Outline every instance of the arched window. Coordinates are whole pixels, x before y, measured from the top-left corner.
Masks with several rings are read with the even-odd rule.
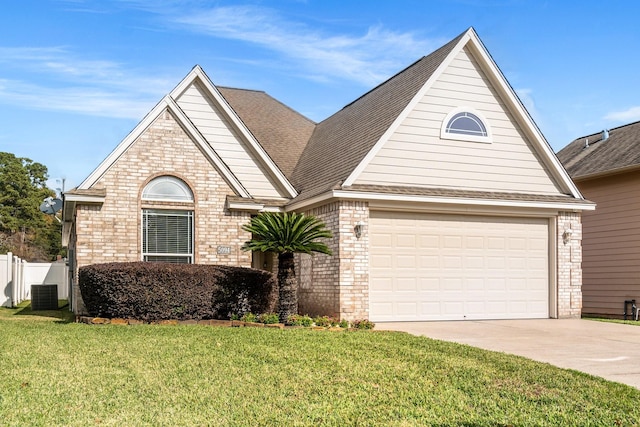
[[[491,142],[491,135],[490,130],[485,121],[480,114],[469,108],[458,108],[448,114],[443,122],[441,132],[441,137],[447,139],[454,139],[479,142]]]
[[[454,115],[447,124],[446,129],[446,133],[452,133],[487,137],[487,132],[484,123],[474,114],[467,112],[462,112]]]
[[[172,176],[162,176],[151,180],[144,189],[142,195],[142,200],[178,201],[193,201],[193,194],[188,186],[184,181]]]
[[[173,205],[164,203],[160,209],[150,203],[142,209],[142,260],[152,262],[194,263],[194,230],[193,193],[185,182],[173,176],[161,176],[149,182],[142,192],[143,201],[177,202]]]

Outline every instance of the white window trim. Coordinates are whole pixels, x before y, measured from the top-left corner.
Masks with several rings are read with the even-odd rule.
[[[475,142],[491,144],[493,141],[491,128],[486,118],[479,112],[473,108],[464,106],[456,108],[449,113],[442,122],[440,134],[441,139]],[[468,112],[478,117],[483,122],[488,136],[470,135],[455,133],[450,133],[446,131],[447,125],[454,115],[465,112]]]
[[[195,250],[195,242],[194,229],[195,225],[194,214],[193,210],[184,210],[184,211],[172,209],[142,209],[141,214],[141,235],[140,233],[141,240],[140,244],[141,252],[141,260],[145,261],[147,256],[155,256],[178,257],[188,259],[191,265],[195,262],[194,254]],[[161,211],[170,212],[174,212],[175,216],[179,214],[176,212],[183,212],[185,217],[189,218],[190,226],[190,235],[191,241],[190,245],[191,253],[163,253],[145,252],[145,214],[147,212],[163,212]]]

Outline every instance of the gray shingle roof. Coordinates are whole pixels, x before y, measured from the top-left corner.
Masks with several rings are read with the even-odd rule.
[[[315,127],[314,122],[283,104],[262,91],[239,89],[224,87],[217,87],[222,95],[276,164],[288,178],[291,174]]]
[[[333,188],[342,183],[358,165],[417,93],[423,86],[465,33],[462,34],[429,55],[424,57],[359,98],[317,125],[290,178],[294,186],[301,193],[295,200],[303,200]]]
[[[558,158],[573,179],[607,173],[634,167],[640,167],[640,121],[609,130],[609,137],[603,141],[603,132],[577,138],[557,153]],[[588,139],[588,146],[585,145]]]

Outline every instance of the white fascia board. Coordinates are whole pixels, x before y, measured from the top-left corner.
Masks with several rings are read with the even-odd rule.
[[[266,206],[261,209],[260,212],[273,212],[277,213],[284,212],[284,209],[280,207],[270,206]]]
[[[178,105],[172,97],[166,97],[167,108],[173,113],[183,128],[198,145],[211,163],[213,163],[224,178],[237,194],[243,197],[251,197],[248,192],[214,150],[213,150],[204,137],[191,121],[188,118],[184,112]]]
[[[333,190],[307,200],[292,204],[287,207],[287,211],[293,211],[297,210],[333,199],[388,202],[432,204],[441,205],[457,205],[514,208],[539,209],[566,211],[576,211],[595,210],[595,204],[589,203],[570,203],[554,202],[532,201],[489,199],[456,198],[452,197],[429,196],[413,195],[403,195],[380,193],[367,193],[351,191],[337,190]]]
[[[348,199],[403,202],[412,202],[442,204],[489,206],[517,208],[549,209],[566,210],[572,211],[595,210],[595,204],[589,203],[569,203],[555,202],[489,199],[462,198],[431,196],[409,195],[402,195],[379,193],[364,193],[348,191],[336,190],[333,193],[333,197],[344,199]]]
[[[79,194],[72,194],[64,193],[64,203],[71,202],[75,203],[78,202],[86,204],[101,204],[105,202],[106,196],[89,195]]]
[[[171,93],[172,98],[177,99],[190,85],[197,78],[236,127],[254,151],[263,164],[286,192],[289,198],[294,198],[298,193],[282,172],[276,165],[266,152],[263,147],[259,144],[243,122],[227,102],[200,66],[196,66],[189,74]]]
[[[575,197],[581,199],[585,199],[558,159],[550,146],[530,115],[509,83],[472,27],[467,33],[470,44],[474,53],[478,54],[480,61],[480,65],[496,85],[509,102],[509,106],[519,122],[524,125],[526,131],[532,138],[538,152],[542,157],[543,162],[550,168],[552,173],[565,187]]]
[[[71,231],[72,227],[72,223],[68,221],[64,221],[62,225],[62,232],[61,245],[64,247],[68,247],[70,239]]]
[[[445,59],[440,64],[427,81],[385,132],[371,150],[367,154],[347,178],[344,182],[342,186],[347,187],[351,186],[357,179],[367,166],[383,147],[388,140],[395,132],[401,124],[413,110],[431,87],[453,60],[459,51],[465,46],[469,39],[472,29],[469,29]]]
[[[226,205],[229,210],[242,211],[261,212],[264,208],[264,204],[254,203],[231,202]]]

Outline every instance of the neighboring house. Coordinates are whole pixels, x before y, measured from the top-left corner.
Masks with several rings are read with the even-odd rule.
[[[625,310],[625,301],[635,300],[640,306],[640,121],[576,139],[559,152],[558,156],[584,196],[597,204],[597,211],[584,213],[583,220],[583,314],[613,317],[622,317]],[[631,316],[631,304],[626,305],[627,314]]]
[[[139,260],[229,264],[273,269],[272,258],[241,251],[241,245],[251,237],[241,228],[252,215],[265,210],[306,212],[322,219],[335,236],[327,242],[335,254],[299,257],[300,312],[381,321],[399,321],[578,317],[581,311],[581,211],[595,208],[579,192],[472,28],[408,67],[320,123],[314,123],[263,92],[216,87],[197,66],[142,121],[82,184],[65,194],[64,239],[69,246],[73,281],[78,266],[102,262]],[[77,312],[84,310],[76,285],[73,306]],[[561,237],[572,229],[571,240]]]

